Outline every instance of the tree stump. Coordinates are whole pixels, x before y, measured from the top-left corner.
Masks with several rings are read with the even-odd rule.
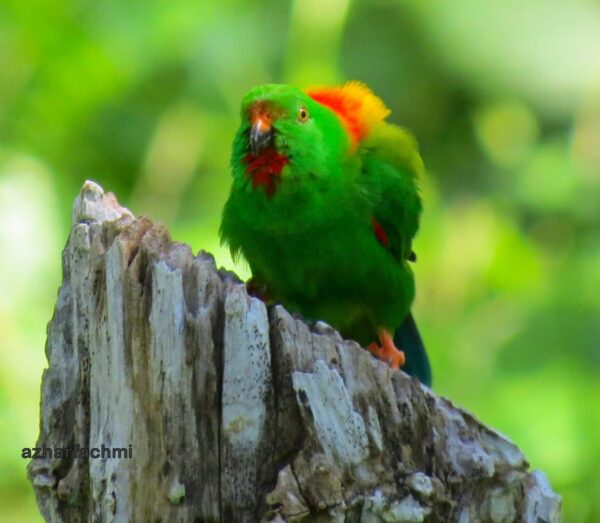
[[[267,308],[263,302],[248,295],[244,284],[232,273],[217,269],[211,255],[203,252],[194,257],[189,246],[171,241],[166,229],[119,206],[114,196],[88,181],[74,203],[72,227],[63,256],[63,280],[48,331],[46,350],[49,367],[43,372],[39,447],[44,456],[31,460],[27,470],[42,514],[47,521],[150,522],[532,522],[559,522],[561,502],[541,472],[529,472],[527,460],[513,443],[410,377],[378,361],[356,343],[344,339],[324,322],[308,325],[278,305]],[[93,449],[106,454],[94,459]]]

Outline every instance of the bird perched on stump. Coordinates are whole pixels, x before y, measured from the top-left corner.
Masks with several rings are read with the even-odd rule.
[[[222,215],[221,240],[229,245],[233,256],[243,255],[249,264],[253,275],[248,286],[308,318],[325,321],[339,330],[343,336],[356,340],[393,368],[402,368],[426,384],[431,384],[430,364],[410,310],[415,292],[414,276],[409,263],[416,260],[411,243],[417,231],[422,206],[416,182],[424,169],[415,139],[402,128],[385,121],[390,112],[381,100],[363,83],[350,82],[344,85],[303,90],[290,85],[268,84],[252,88],[242,100],[240,126],[233,143],[231,162],[233,185]]]

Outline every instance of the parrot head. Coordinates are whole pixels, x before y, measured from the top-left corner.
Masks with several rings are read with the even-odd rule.
[[[242,124],[243,132],[247,134],[249,152],[254,156],[258,156],[266,150],[274,148],[291,156],[292,150],[302,149],[302,143],[318,134],[318,127],[308,110],[313,108],[308,97],[300,90],[292,86],[273,84],[269,84],[254,88],[246,94],[242,102]]]
[[[321,176],[335,171],[346,156],[351,155],[375,122],[384,118],[390,113],[380,100],[365,85],[358,82],[351,82],[343,86],[317,88],[304,91],[291,85],[273,84],[261,85],[250,90],[242,100],[241,113],[241,124],[234,143],[232,164],[235,172],[249,180],[255,189],[263,187],[268,196],[273,196],[283,177],[294,177],[302,180]]]

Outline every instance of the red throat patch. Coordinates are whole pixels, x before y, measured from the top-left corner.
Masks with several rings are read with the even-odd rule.
[[[284,167],[289,163],[289,159],[272,148],[263,151],[257,157],[251,154],[247,154],[242,161],[246,164],[246,172],[251,178],[253,188],[264,187],[267,196],[272,197],[276,191],[281,179],[281,173]]]

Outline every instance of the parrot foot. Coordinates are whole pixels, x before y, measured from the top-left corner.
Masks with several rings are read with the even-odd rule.
[[[392,369],[398,369],[404,365],[406,360],[404,352],[400,350],[395,346],[393,338],[389,331],[385,329],[381,329],[379,332],[379,337],[381,346],[374,342],[367,347],[370,352],[377,358],[388,363]]]
[[[250,278],[246,283],[246,287],[247,293],[251,296],[255,297],[266,303],[271,301],[272,299],[269,293],[266,285],[261,283],[254,278]]]

